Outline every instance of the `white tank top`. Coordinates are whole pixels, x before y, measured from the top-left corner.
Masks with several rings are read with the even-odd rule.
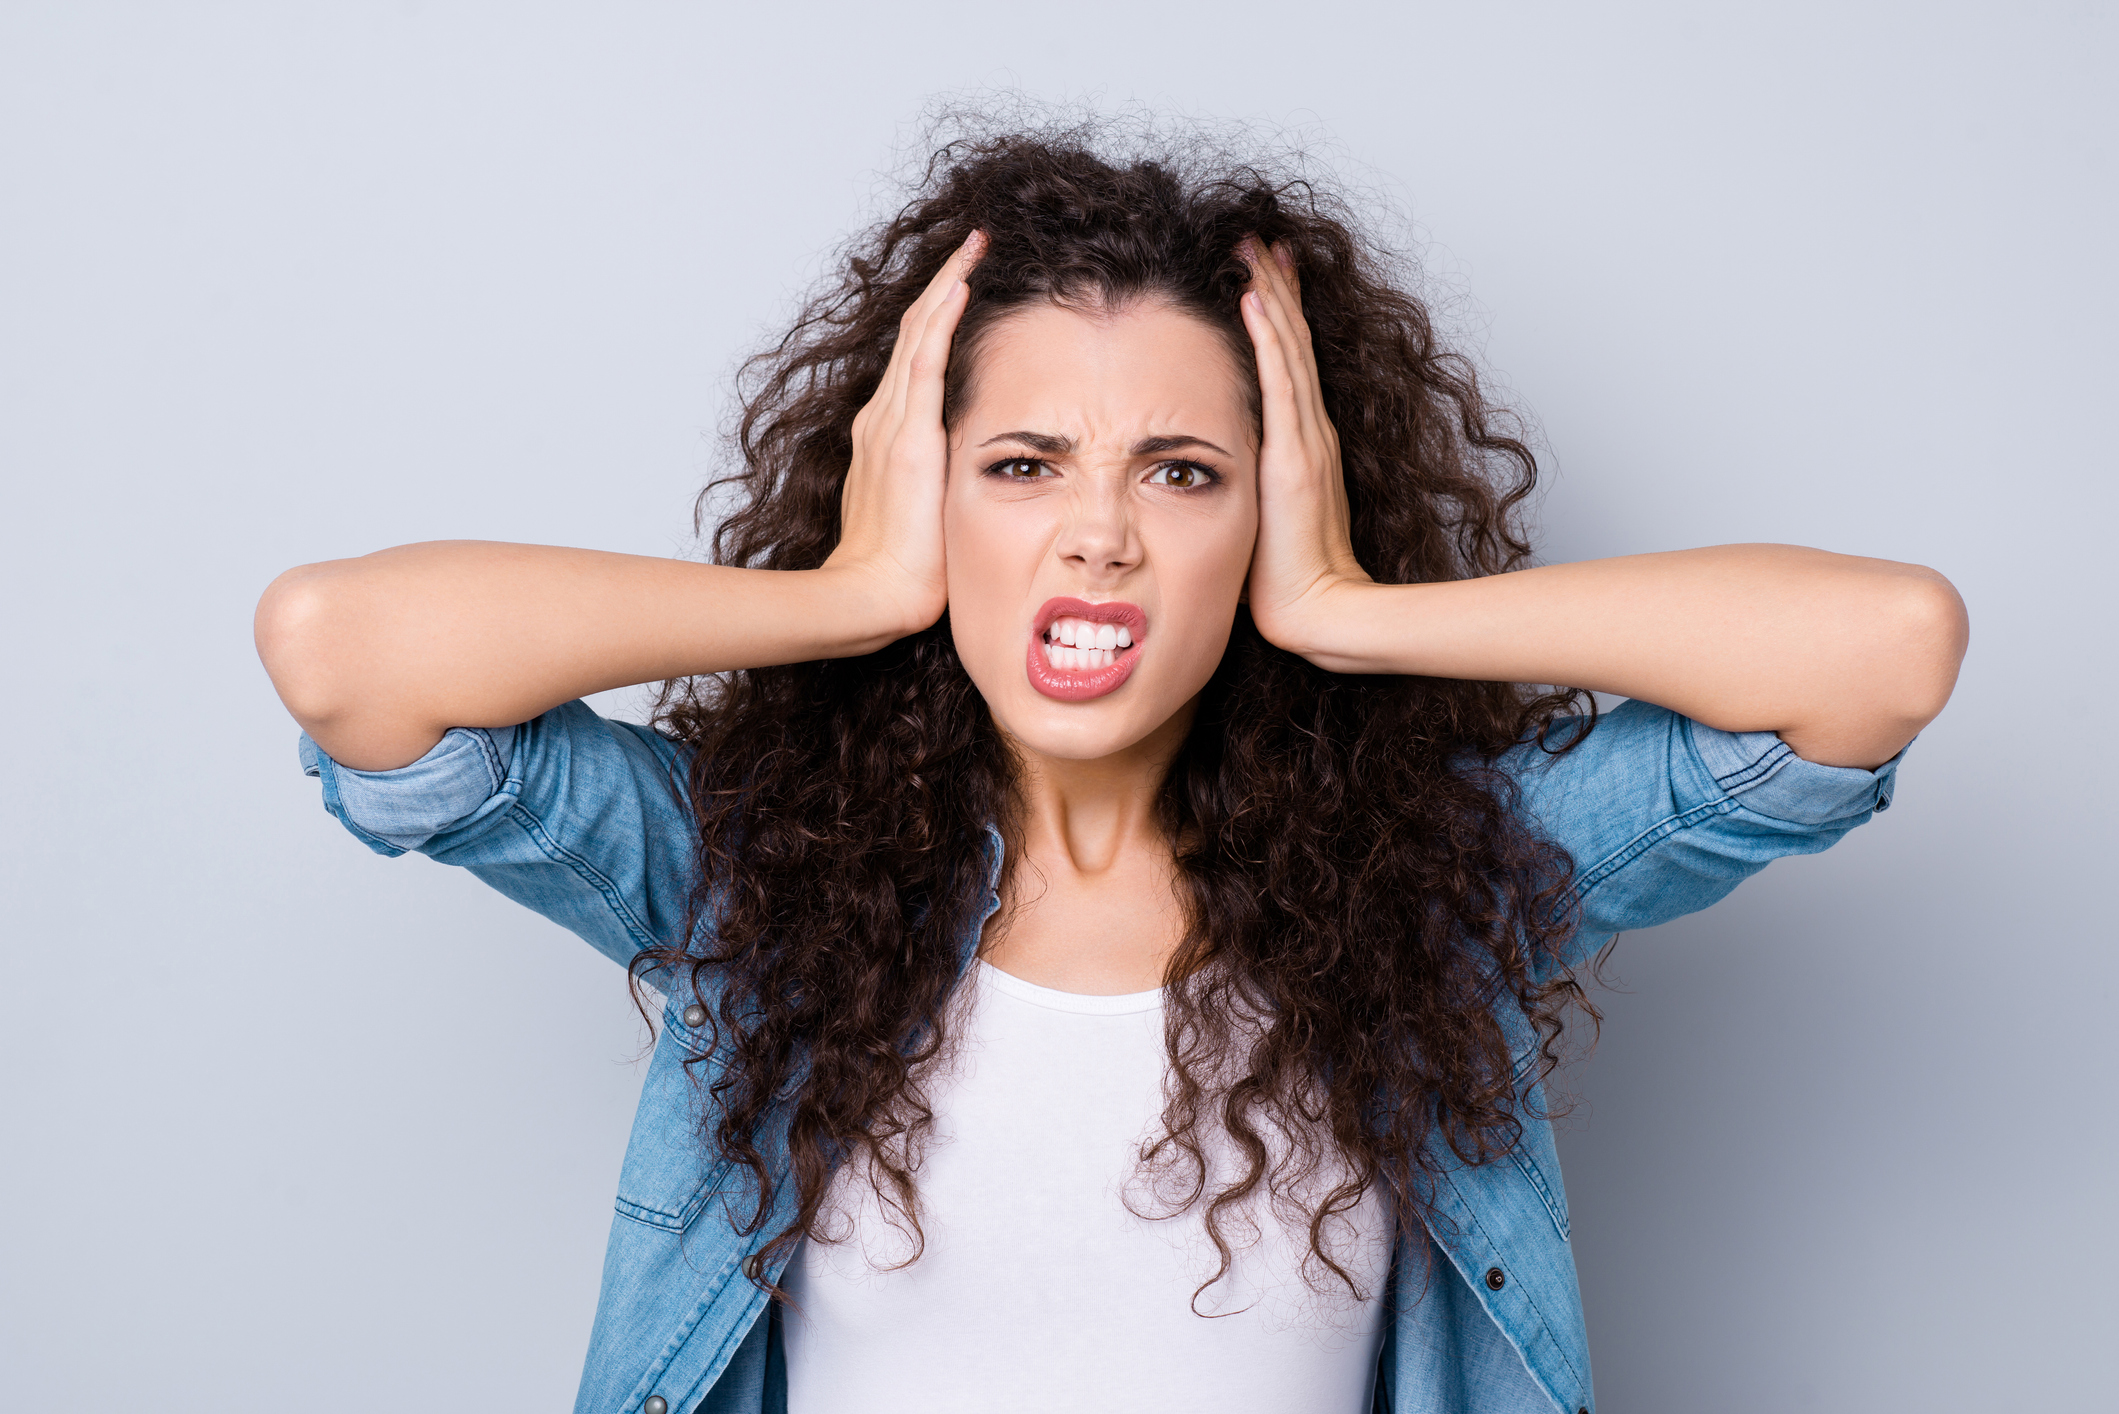
[[[802,1310],[783,1313],[790,1414],[1029,1414],[1212,1411],[1217,1414],[1369,1414],[1392,1237],[1388,1205],[1374,1190],[1328,1234],[1328,1251],[1360,1284],[1359,1300],[1327,1269],[1306,1283],[1307,1231],[1261,1202],[1224,1228],[1237,1251],[1230,1275],[1193,1299],[1217,1264],[1198,1203],[1176,1217],[1152,1221],[1127,1210],[1162,1213],[1138,1166],[1138,1147],[1158,1130],[1166,1065],[1161,991],[1102,997],[1036,987],[979,961],[954,1022],[953,1053],[925,1083],[937,1119],[916,1176],[926,1250],[908,1267],[911,1240],[880,1204],[861,1167],[842,1168],[828,1198],[830,1244],[804,1240],[790,1264],[785,1284]],[[1225,1138],[1209,1148],[1216,1188],[1235,1160]]]

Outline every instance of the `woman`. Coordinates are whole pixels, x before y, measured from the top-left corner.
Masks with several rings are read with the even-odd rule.
[[[1736,546],[1531,569],[1514,519],[1534,462],[1342,209],[1249,167],[1105,162],[1068,140],[1018,135],[945,148],[902,213],[854,246],[842,276],[749,371],[736,490],[711,566],[546,547],[432,543],[288,572],[260,604],[258,642],[332,812],[375,849],[452,861],[585,937],[667,998],[620,1191],[579,1410],[941,1409],[1582,1410],[1594,1407],[1565,1207],[1542,1091],[1579,967],[1616,933],[1702,908],[1777,855],[1821,850],[1887,803],[1899,752],[1948,699],[1967,631],[1956,593],[1928,569],[1779,546]],[[653,730],[600,720],[575,698],[655,679],[671,681]],[[1584,688],[1634,699],[1603,718],[1571,712]]]

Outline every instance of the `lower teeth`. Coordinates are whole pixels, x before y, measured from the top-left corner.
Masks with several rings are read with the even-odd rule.
[[[1044,645],[1048,666],[1058,670],[1088,671],[1113,666],[1119,650],[1072,647],[1047,640]]]

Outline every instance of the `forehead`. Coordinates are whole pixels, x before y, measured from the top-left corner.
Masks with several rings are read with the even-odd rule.
[[[1081,310],[1040,303],[1010,314],[990,328],[981,341],[963,415],[964,423],[1093,436],[1103,431],[1120,436],[1185,424],[1216,427],[1223,435],[1238,438],[1250,422],[1247,389],[1225,337],[1202,321],[1160,302],[1136,301],[1117,310]]]

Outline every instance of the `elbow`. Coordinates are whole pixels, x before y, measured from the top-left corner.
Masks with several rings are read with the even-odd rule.
[[[1891,760],[1942,711],[1952,694],[1970,635],[1964,600],[1945,577],[1923,566],[1871,560],[1814,600],[1820,610],[1798,642],[1790,638],[1779,676],[1788,689],[1772,727],[1798,756],[1821,765],[1874,769]],[[1759,729],[1756,721],[1731,730]]]
[[[330,563],[299,566],[279,575],[262,594],[254,618],[254,637],[258,654],[282,702],[305,729],[329,720],[335,711],[331,645],[339,616],[338,596],[333,593]]]
[[[1944,577],[1921,567],[1902,566],[1883,592],[1866,601],[1846,622],[1860,629],[1842,641],[1843,652],[1823,655],[1817,665],[1818,713],[1809,721],[1780,729],[1781,736],[1798,755],[1821,764],[1874,769],[1897,754],[1942,711],[1951,696],[1968,640],[1968,620],[1962,599]]]
[[[1964,602],[1947,579],[1926,568],[1905,565],[1886,594],[1873,604],[1858,651],[1861,666],[1848,679],[1861,685],[1845,702],[1840,729],[1830,735],[1844,738],[1843,759],[1831,763],[1873,766],[1896,754],[1942,712],[1952,694],[1970,633]]]
[[[1886,652],[1896,671],[1891,675],[1892,709],[1909,728],[1908,738],[1938,716],[1951,697],[1969,640],[1969,620],[1965,604],[1953,585],[1942,575],[1924,567],[1908,566],[1889,611]]]

